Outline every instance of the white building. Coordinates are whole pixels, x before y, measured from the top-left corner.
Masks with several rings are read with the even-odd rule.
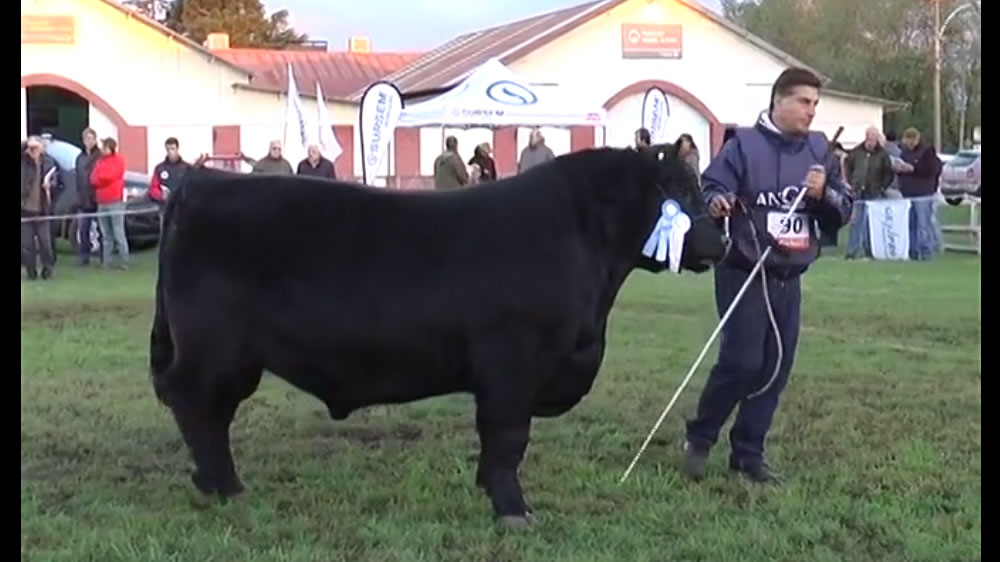
[[[284,139],[286,63],[291,61],[307,114],[315,114],[315,83],[321,82],[343,155],[335,162],[339,177],[360,176],[357,104],[366,85],[377,79],[393,81],[410,103],[448,90],[490,57],[496,57],[536,88],[554,87],[576,94],[581,105],[604,106],[610,116],[606,128],[544,129],[548,144],[557,154],[596,145],[629,145],[641,121],[641,99],[648,86],[657,85],[667,93],[671,112],[667,124],[669,137],[689,132],[700,149],[702,167],[720,147],[726,126],[751,124],[766,105],[771,84],[784,68],[803,64],[692,0],[601,0],[464,35],[424,54],[231,49],[222,33],[211,38],[208,48],[194,43],[110,0],[21,0],[21,135],[49,130],[71,142],[79,142],[79,131],[89,123],[102,136],[117,136],[130,170],[146,172],[163,158],[163,140],[170,135],[180,139],[182,155],[193,160],[199,153],[264,155],[269,139]],[[861,140],[868,125],[881,125],[883,113],[904,105],[825,88],[814,126],[832,136],[840,125],[845,128],[839,140],[848,147]],[[398,129],[381,174],[390,176],[389,183],[405,187],[429,186],[433,159],[441,152],[440,128]],[[474,144],[490,141],[501,175],[515,171],[518,154],[528,141],[526,128],[446,130],[458,138],[463,156],[470,157]]]

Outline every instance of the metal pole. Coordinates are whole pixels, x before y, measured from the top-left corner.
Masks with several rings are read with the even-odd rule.
[[[934,145],[937,152],[940,153],[942,149],[941,116],[941,39],[940,0],[934,0],[934,100]]]

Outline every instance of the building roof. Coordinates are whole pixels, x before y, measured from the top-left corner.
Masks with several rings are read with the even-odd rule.
[[[491,57],[495,57],[508,64],[532,51],[629,0],[597,0],[503,25],[462,35],[416,59],[410,64],[382,78],[393,83],[405,94],[440,90],[454,85]],[[704,6],[696,0],[675,0],[789,65],[809,68],[828,83],[830,78]],[[363,94],[363,87],[351,93],[349,100],[358,102]]]
[[[880,105],[885,109],[892,111],[900,111],[908,109],[911,103],[907,102],[901,102],[879,97],[842,91],[828,88],[824,88],[824,93],[848,99]]]
[[[102,2],[126,15],[128,19],[134,19],[150,27],[156,31],[175,40],[180,43],[206,56],[211,61],[217,61],[227,66],[236,71],[247,75],[248,80],[253,79],[253,72],[249,69],[219,57],[207,48],[137,11],[125,6],[114,0],[99,0]]]
[[[223,49],[212,51],[215,55],[253,71],[254,79],[250,85],[236,85],[245,89],[282,93],[287,91],[287,74],[288,62],[292,66],[298,88],[302,96],[315,97],[316,83],[320,83],[325,97],[333,99],[344,99],[349,94],[412,62],[419,57],[420,53],[394,52],[360,53],[302,50],[243,49]]]

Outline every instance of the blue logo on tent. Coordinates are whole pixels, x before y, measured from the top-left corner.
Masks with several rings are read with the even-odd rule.
[[[530,105],[536,103],[538,100],[537,96],[529,89],[515,82],[507,80],[501,80],[490,85],[486,91],[486,95],[490,98],[499,103],[507,105]]]

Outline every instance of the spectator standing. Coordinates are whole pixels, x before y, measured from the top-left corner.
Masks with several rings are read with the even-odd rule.
[[[33,280],[38,278],[38,262],[40,257],[42,279],[49,279],[53,272],[55,260],[50,221],[43,219],[51,213],[51,188],[58,175],[58,170],[53,160],[46,157],[43,151],[43,143],[40,137],[32,136],[22,145],[21,164],[21,219],[34,219],[21,224],[21,257],[28,279]]]
[[[179,141],[174,137],[168,137],[164,142],[165,156],[164,160],[156,165],[153,171],[149,193],[150,198],[162,208],[170,192],[176,188],[192,166],[182,158],[179,152]]]
[[[636,150],[642,150],[650,148],[651,144],[651,133],[647,128],[643,127],[636,130],[634,134],[634,141]]]
[[[294,175],[293,169],[290,163],[282,156],[282,145],[280,140],[272,140],[269,145],[268,154],[259,161],[241,154],[241,158],[252,166],[251,173],[264,173],[288,175]]]
[[[518,174],[538,165],[553,160],[555,157],[553,151],[545,144],[545,140],[539,128],[535,128],[530,131],[529,144],[522,150],[518,166]]]
[[[495,162],[491,155],[491,148],[488,142],[484,142],[476,146],[473,157],[467,162],[471,166],[478,166],[479,174],[476,183],[481,183],[493,181],[498,179]]]
[[[298,163],[297,174],[302,175],[327,179],[336,179],[335,167],[332,161],[322,156],[319,146],[315,144],[310,144],[307,149],[307,157]]]
[[[90,235],[95,219],[89,214],[97,211],[95,188],[91,181],[91,175],[96,164],[102,154],[97,145],[97,135],[95,130],[89,127],[82,131],[82,140],[84,147],[75,160],[77,208],[82,215],[77,218],[77,246],[78,266],[89,266],[92,249]]]
[[[939,238],[937,234],[936,208],[937,202],[935,198],[938,185],[938,179],[942,169],[942,164],[933,145],[922,143],[920,131],[912,127],[905,130],[902,138],[901,157],[902,163],[896,165],[896,171],[899,175],[899,188],[903,197],[911,199],[910,220],[910,258],[914,260],[929,260],[939,247]]]
[[[675,148],[677,153],[695,174],[698,178],[700,186],[701,177],[700,164],[700,157],[698,149],[691,135],[686,132],[680,135],[675,143]]]
[[[881,143],[881,134],[877,128],[869,127],[866,131],[865,140],[849,152],[844,162],[845,176],[857,197],[854,201],[846,259],[855,259],[862,248],[866,257],[871,257],[871,252],[868,234],[867,208],[865,201],[883,199],[887,188],[891,185],[895,176],[890,157]]]
[[[125,162],[117,150],[117,142],[112,138],[106,138],[101,141],[102,156],[97,162],[91,175],[91,181],[95,188],[96,200],[99,214],[98,221],[103,241],[102,246],[103,267],[110,267],[113,248],[117,248],[120,259],[119,268],[126,269],[129,264],[129,249],[124,226],[124,182]]]
[[[886,198],[891,199],[903,198],[899,191],[899,180],[896,171],[897,165],[902,163],[901,156],[902,150],[897,140],[897,136],[894,132],[890,131],[883,135],[882,142],[883,147],[889,156],[893,166],[893,180],[886,192]]]
[[[445,140],[445,150],[434,160],[434,180],[436,189],[455,189],[467,185],[470,180],[469,173],[458,152],[458,140],[453,136],[448,136]]]

